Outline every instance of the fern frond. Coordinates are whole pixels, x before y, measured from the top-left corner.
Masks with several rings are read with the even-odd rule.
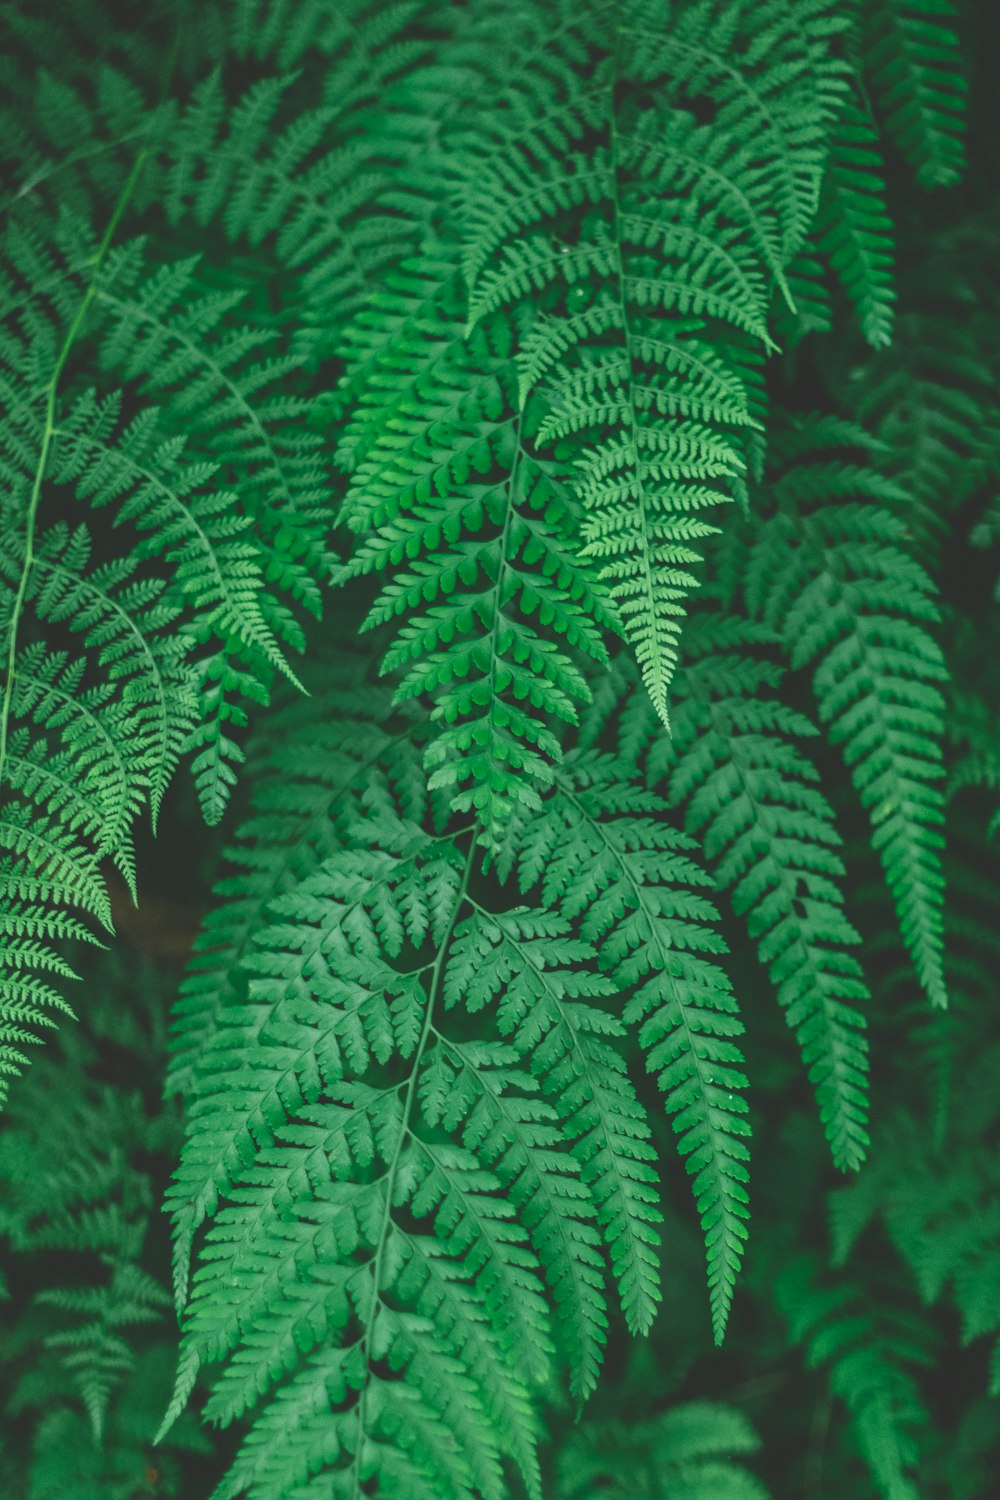
[[[593,1423],[572,1439],[559,1461],[559,1500],[588,1500],[592,1497],[632,1497],[636,1500],[657,1500],[665,1494],[688,1500],[711,1496],[713,1500],[767,1500],[768,1492],[760,1480],[739,1462],[759,1452],[760,1442],[746,1418],[734,1408],[707,1401],[690,1401],[642,1421]]]
[[[808,1366],[824,1370],[831,1392],[848,1408],[854,1440],[883,1500],[919,1500],[918,1470],[927,1414],[918,1382],[920,1371],[934,1360],[922,1321],[893,1304],[881,1289],[868,1295],[864,1286],[847,1276],[823,1279],[816,1265],[803,1258],[793,1267],[790,1262],[775,1286],[775,1298],[789,1326],[791,1338],[803,1346]]]
[[[419,1492],[443,1478],[450,1495],[499,1494],[499,1445],[518,1457],[534,1490],[533,1430],[525,1381],[538,1379],[546,1361],[547,1317],[530,1240],[496,1178],[466,1146],[440,1141],[441,1096],[424,1064],[444,1044],[436,1012],[471,869],[449,842],[440,845],[400,826],[405,850],[395,861],[373,851],[342,851],[273,908],[275,921],[253,955],[250,999],[219,1018],[236,1067],[254,1035],[262,1052],[253,1105],[238,1072],[226,1071],[226,1048],[216,1044],[213,1097],[203,1096],[193,1114],[194,1161],[215,1151],[227,1167],[229,1201],[209,1232],[208,1257],[195,1277],[176,1405],[185,1399],[196,1366],[236,1349],[210,1405],[222,1421],[259,1400],[290,1367],[294,1373],[261,1412],[221,1493],[286,1494],[316,1469],[318,1437],[338,1492],[359,1495],[361,1483],[377,1477],[383,1494],[404,1474]],[[340,1389],[345,1411],[320,1435],[311,1418],[319,1392]],[[434,956],[408,974],[389,966],[405,942],[418,949],[428,938]],[[283,1290],[279,1274],[290,1254],[301,1267],[316,1266],[297,1290]],[[362,1077],[396,1057],[403,1070],[397,1082]],[[183,1216],[187,1199],[183,1166],[173,1200]],[[308,1217],[287,1220],[290,1189]],[[485,1368],[474,1358],[485,1342],[494,1351]],[[356,1320],[361,1338],[346,1338]]]
[[[1000,1053],[985,1018],[995,989],[998,940],[995,925],[996,882],[981,868],[982,827],[960,828],[949,844],[949,877],[953,893],[949,911],[947,980],[955,1001],[947,1014],[922,1015],[921,1034],[914,1029],[914,1109],[898,1103],[876,1140],[872,1171],[830,1197],[833,1258],[839,1265],[864,1256],[874,1224],[881,1226],[903,1266],[909,1268],[923,1302],[929,1306],[947,1301],[956,1312],[964,1344],[987,1336],[994,1344],[988,1384],[995,1395],[1000,1323],[996,1293],[1000,1271],[1000,1189],[994,1153],[988,1144],[998,1116]],[[932,1023],[938,1037],[922,1036]]]
[[[714,956],[726,950],[710,925],[718,914],[700,891],[709,881],[690,856],[694,844],[665,821],[666,803],[641,788],[619,781],[614,760],[593,752],[573,752],[557,779],[555,790],[525,828],[517,872],[525,892],[539,882],[543,900],[580,919],[582,936],[596,947],[599,965],[628,994],[624,1022],[636,1026],[649,1069],[656,1074],[692,1184],[705,1238],[714,1335],[721,1342],[746,1235],[748,1133],[741,1052],[735,1039],[743,1030],[729,982]],[[636,1329],[648,1328],[659,1295],[654,1236],[642,1200],[649,1201],[651,1176],[634,1144],[636,1188],[618,1211],[616,1267],[627,1316]]]
[[[255,539],[270,580],[315,614],[319,608],[318,573],[322,573],[325,521],[323,469],[317,458],[320,436],[305,429],[306,399],[286,392],[301,362],[294,355],[268,355],[272,335],[241,320],[234,326],[226,320],[243,299],[243,293],[205,291],[197,280],[195,259],[147,270],[138,245],[129,245],[110,255],[96,287],[95,300],[107,315],[100,346],[101,363],[161,405],[169,429],[197,433],[195,442],[214,466],[240,477],[240,500],[255,529]],[[245,636],[281,672],[289,669],[272,639],[272,624],[253,617],[247,588],[239,621]],[[301,649],[302,632],[286,633],[291,620],[285,613],[286,639]],[[262,589],[256,611],[267,610],[268,596]],[[279,394],[272,389],[278,381],[285,389]]]
[[[131,1374],[137,1352],[129,1330],[161,1319],[170,1301],[166,1291],[139,1262],[154,1203],[143,1155],[162,1148],[172,1134],[173,1119],[148,1116],[140,1097],[88,1079],[80,1064],[90,1061],[84,1051],[36,1073],[31,1082],[44,1099],[45,1130],[40,1136],[33,1127],[40,1099],[19,1092],[0,1140],[0,1180],[3,1184],[0,1235],[14,1255],[36,1258],[57,1255],[51,1275],[63,1279],[40,1286],[16,1336],[18,1345],[34,1344],[45,1350],[42,1363],[56,1366],[86,1412],[95,1442],[100,1441],[111,1399]]]
[[[608,982],[578,966],[594,958],[590,947],[570,938],[566,922],[550,914],[518,910],[497,916],[479,910],[476,922],[464,924],[456,938],[456,958],[448,977],[456,995],[466,993],[471,1008],[499,998],[498,1023],[502,1035],[511,1037],[544,1091],[554,1097],[587,1192],[583,1202],[596,1205],[630,1322],[639,1327],[642,1308],[637,1290],[655,1274],[655,1261],[646,1249],[650,1224],[660,1217],[653,1204],[655,1179],[643,1163],[650,1157],[648,1124],[616,1051],[601,1038],[621,1036],[624,1030],[617,1018],[586,1001],[614,993]],[[606,1324],[602,1283],[591,1254],[577,1264],[577,1254],[567,1247],[556,1266],[556,1285],[566,1292],[566,1335],[578,1343],[583,1359],[572,1380],[577,1394],[588,1394],[596,1377]],[[594,1247],[585,1227],[578,1238]]]
[[[965,234],[913,232],[899,246],[899,307],[891,346],[838,372],[837,391],[846,408],[884,444],[877,466],[896,481],[902,492],[894,509],[905,520],[924,565],[933,571],[949,521],[994,473],[997,447],[993,393],[995,382],[993,315],[970,316],[970,309],[992,307],[992,251],[987,226],[975,224]]]
[[[895,255],[891,225],[884,199],[884,170],[874,123],[861,103],[851,100],[844,106],[832,137],[830,160],[824,178],[816,233],[822,250],[855,307],[864,336],[873,348],[885,347],[891,342],[895,299],[894,268]]]
[[[941,835],[944,808],[942,750],[945,669],[939,648],[929,629],[939,620],[930,578],[905,550],[905,527],[886,506],[895,500],[895,487],[873,469],[837,453],[850,443],[863,453],[872,449],[871,439],[859,427],[821,422],[803,426],[789,453],[789,465],[771,484],[781,510],[764,524],[747,566],[746,587],[750,607],[784,640],[793,668],[815,663],[813,680],[821,718],[842,750],[873,827],[872,838],[896,904],[902,936],[922,985],[935,1005],[948,1001],[943,971]]]
[[[922,185],[930,188],[951,185],[960,178],[964,163],[965,104],[968,86],[960,56],[957,8],[952,0],[879,0],[863,8],[864,61],[890,134]]]
[[[219,888],[227,899],[208,912],[173,1009],[171,1058],[167,1080],[167,1090],[190,1098],[199,1059],[212,1038],[220,1012],[238,996],[241,965],[270,901],[319,868],[364,806],[395,806],[403,815],[420,822],[426,810],[426,791],[418,751],[408,749],[411,726],[393,723],[391,696],[386,690],[365,688],[357,664],[344,657],[326,665],[322,697],[286,706],[272,717],[256,743],[262,746],[280,746],[280,761],[261,751],[251,762],[253,793],[250,815],[227,859],[233,867]]]
[[[778,5],[753,8],[756,41],[732,61],[746,19],[740,6],[728,6],[721,31],[715,6],[695,3],[679,8],[666,27],[651,7],[634,6],[611,24],[595,18],[593,47],[607,49],[584,88],[555,67],[508,90],[505,114],[489,113],[480,138],[467,134],[459,210],[471,324],[493,309],[531,301],[540,310],[525,320],[518,354],[521,402],[538,384],[551,410],[540,437],[560,437],[575,460],[577,490],[583,503],[582,550],[599,561],[656,709],[665,722],[684,602],[711,523],[700,514],[740,492],[744,465],[737,433],[752,422],[735,349],[744,334],[769,346],[765,310],[772,281],[788,293],[785,270],[802,244],[817,203],[825,139],[844,80],[827,47],[836,27],[817,5],[794,20]],[[687,102],[693,94],[711,101],[714,124],[698,125]]]
[[[836,1165],[855,1170],[865,1157],[868,1064],[861,1007],[870,999],[858,960],[850,950],[861,940],[843,912],[843,866],[832,810],[818,784],[818,773],[796,742],[817,736],[813,724],[775,696],[783,674],[760,650],[774,643],[771,632],[715,607],[695,612],[685,636],[685,659],[676,682],[673,735],[663,736],[653,717],[623,684],[622,745],[629,761],[641,759],[649,785],[666,784],[669,804],[684,807],[686,831],[696,836],[721,888],[729,890],[735,912],[744,918],[798,1041]]]
[[[314,362],[336,345],[337,325],[357,311],[375,288],[385,265],[398,263],[405,224],[398,214],[379,211],[379,199],[387,184],[380,116],[365,127],[374,104],[394,88],[426,50],[426,43],[413,31],[422,7],[410,2],[373,8],[365,0],[331,9],[322,5],[301,6],[293,17],[278,8],[254,16],[255,6],[244,7],[235,34],[226,37],[239,59],[251,52],[280,71],[264,77],[231,102],[227,74],[241,69],[216,68],[196,89],[164,144],[166,213],[175,224],[192,220],[203,228],[219,220],[229,241],[267,254],[295,323],[293,336],[296,352]],[[322,57],[322,98],[303,84],[302,59],[308,53]]]
[[[366,371],[363,401],[345,450],[353,471],[344,516],[362,538],[347,573],[390,573],[366,621],[369,628],[405,617],[382,668],[403,673],[396,697],[401,701],[429,694],[438,730],[426,750],[433,787],[450,788],[454,810],[479,816],[488,840],[496,841],[516,804],[536,807],[562,751],[554,726],[574,722],[589,693],[577,660],[581,654],[607,660],[600,627],[609,617],[585,570],[574,557],[572,509],[558,467],[544,458],[532,440],[537,423],[531,413],[518,413],[511,400],[512,364],[502,327],[484,328],[463,340],[452,298],[431,290],[430,266],[412,265],[380,296],[377,313],[356,329],[359,357],[382,331],[386,314],[398,325],[397,339]]]
[[[194,1240],[197,1256],[172,1416],[182,1408],[198,1371],[224,1361],[207,1411],[223,1423],[252,1408],[256,1422],[220,1495],[285,1496],[321,1465],[335,1491],[355,1496],[367,1476],[386,1495],[402,1474],[419,1494],[434,1476],[454,1495],[497,1494],[500,1455],[512,1456],[535,1491],[533,1396],[555,1350],[573,1362],[570,1386],[580,1398],[593,1388],[606,1334],[602,1237],[630,1324],[645,1331],[658,1301],[657,1197],[648,1125],[614,1041],[635,1025],[676,1117],[707,1237],[715,1330],[720,1335],[745,1234],[745,1136],[734,998],[713,961],[712,908],[689,888],[705,881],[647,793],[617,785],[591,756],[546,795],[540,812],[509,824],[508,839],[524,840],[523,881],[535,885],[531,865],[546,864],[541,908],[509,910],[450,838],[428,835],[401,812],[375,764],[338,811],[332,845],[309,827],[329,791],[314,770],[301,787],[273,782],[250,828],[275,836],[265,862],[232,886],[235,947],[219,950],[224,967],[240,958],[200,1055],[190,1059],[189,1136],[170,1196],[178,1239],[181,1294],[187,1248]],[[594,895],[565,883],[592,845],[597,856]],[[315,767],[327,730],[292,752],[292,765]],[[368,733],[391,768],[399,749],[376,728]],[[621,1021],[610,1002],[622,987],[630,994]],[[273,752],[284,770],[287,739],[276,737]],[[549,1286],[556,1320],[551,1330],[542,1285]]]

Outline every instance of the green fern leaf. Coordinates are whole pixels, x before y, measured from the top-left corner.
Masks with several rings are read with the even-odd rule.
[[[863,1017],[857,1008],[869,999],[859,963],[850,950],[860,939],[844,914],[840,884],[844,873],[832,811],[818,785],[818,773],[794,741],[817,735],[811,722],[773,697],[783,673],[757,652],[774,642],[770,632],[717,608],[696,612],[685,636],[685,661],[677,680],[673,735],[668,739],[623,682],[622,745],[630,760],[641,760],[650,786],[666,782],[670,804],[685,807],[685,828],[697,837],[721,887],[730,890],[735,912],[744,918],[800,1046],[835,1162],[843,1169],[857,1169],[866,1154],[867,1064]]]
[[[390,572],[366,623],[369,628],[406,618],[384,660],[384,671],[402,673],[397,700],[430,695],[438,730],[425,753],[433,787],[450,788],[454,810],[480,817],[487,839],[495,842],[517,803],[534,808],[562,752],[552,723],[573,724],[589,693],[576,659],[581,653],[606,661],[600,628],[609,618],[573,550],[573,513],[557,467],[539,455],[532,441],[536,423],[511,403],[512,366],[502,327],[484,329],[463,340],[448,297],[438,313],[428,265],[413,266],[379,299],[377,312],[357,329],[359,358],[384,327],[386,314],[401,326],[397,340],[364,376],[371,394],[363,404],[344,453],[353,470],[344,519],[363,536],[347,573]]]
[[[820,246],[856,309],[864,336],[875,349],[891,343],[895,294],[893,271],[895,255],[890,221],[884,201],[884,171],[873,121],[858,103],[851,101],[845,105],[831,142],[831,160],[824,178],[817,232]]]
[[[761,1443],[743,1415],[733,1408],[706,1401],[690,1401],[650,1418],[630,1423],[595,1422],[573,1438],[559,1461],[559,1500],[589,1500],[593,1497],[632,1497],[636,1500],[656,1500],[665,1493],[682,1500],[767,1500],[768,1492],[759,1479],[737,1461],[754,1456]]]
[[[814,683],[820,714],[842,751],[873,827],[873,840],[895,900],[903,939],[924,988],[935,1005],[948,1002],[943,970],[941,844],[943,699],[939,685],[947,679],[940,651],[928,630],[938,619],[930,579],[904,549],[905,528],[885,506],[896,498],[895,486],[869,468],[837,455],[837,446],[852,443],[865,452],[872,440],[860,429],[834,422],[804,424],[789,451],[789,466],[772,484],[783,510],[765,524],[748,564],[746,584],[750,607],[783,637],[794,668],[815,662]]]
[[[825,137],[842,83],[841,70],[826,52],[835,27],[817,5],[793,23],[778,5],[753,11],[756,40],[734,68],[728,48],[745,22],[740,6],[728,6],[721,34],[714,5],[690,4],[677,11],[667,28],[649,6],[616,17],[612,37],[597,28],[594,43],[609,49],[586,88],[576,87],[564,68],[544,67],[510,91],[506,113],[488,116],[483,141],[470,144],[460,207],[471,324],[493,309],[530,300],[540,310],[525,319],[519,352],[521,400],[538,384],[551,408],[540,438],[560,438],[575,460],[576,485],[585,510],[581,531],[584,553],[599,560],[654,704],[665,723],[683,607],[703,540],[715,527],[700,514],[741,492],[743,466],[738,433],[753,421],[739,377],[741,336],[769,344],[765,314],[772,280],[789,296],[784,271],[803,242],[817,202]],[[692,93],[712,100],[714,126],[699,126],[683,104]],[[587,145],[595,129],[606,135],[603,145]],[[619,104],[632,88],[643,101]],[[660,105],[646,104],[654,82]]]
[[[891,135],[923,186],[932,187],[952,185],[961,175],[964,158],[964,120],[967,83],[961,67],[955,0],[880,0],[864,9],[865,60]]]
[[[793,1267],[790,1263],[774,1289],[779,1307],[787,1320],[792,1340],[803,1345],[808,1365],[825,1369],[832,1393],[848,1407],[855,1441],[883,1500],[919,1500],[917,1473],[920,1455],[920,1434],[926,1429],[927,1415],[917,1382],[918,1372],[932,1361],[924,1325],[877,1293],[867,1295],[865,1287],[844,1276],[823,1283],[814,1262],[802,1259]]]
[[[559,776],[555,790],[525,830],[518,866],[522,890],[541,884],[542,900],[581,920],[582,935],[596,947],[599,964],[629,996],[623,1019],[637,1028],[650,1071],[656,1072],[693,1185],[706,1243],[713,1329],[721,1342],[746,1235],[747,1126],[741,1053],[735,1039],[743,1032],[727,977],[711,956],[725,949],[710,927],[716,909],[698,892],[709,880],[688,855],[694,845],[662,819],[667,805],[653,795],[618,780],[614,761],[597,753],[574,753]],[[627,1316],[636,1330],[648,1329],[659,1295],[653,1231],[643,1219],[643,1177],[641,1158],[635,1167],[638,1203],[622,1205],[617,1269]]]

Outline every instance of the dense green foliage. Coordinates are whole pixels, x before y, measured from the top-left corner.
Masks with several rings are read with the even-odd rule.
[[[0,298],[0,1184],[0,1494],[13,1500],[362,1500],[768,1500],[990,1500],[1000,1453],[1000,1032],[996,1023],[1000,533],[1000,300],[989,11],[972,0],[161,0],[14,3],[3,10]]]

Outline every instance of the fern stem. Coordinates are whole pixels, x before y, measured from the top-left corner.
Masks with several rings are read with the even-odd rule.
[[[381,1301],[380,1289],[385,1251],[389,1235],[395,1186],[401,1166],[404,1146],[409,1134],[420,1066],[429,1041],[434,1034],[433,1017],[443,977],[445,963],[454,930],[467,895],[478,841],[477,833],[470,842],[461,880],[448,923],[431,966],[432,970],[423,1022],[404,1096],[398,1137],[385,1178],[385,1203],[377,1242],[372,1260],[372,1283],[371,1304],[364,1332],[358,1344],[365,1349],[366,1367],[365,1381],[359,1393],[357,1442],[352,1470],[351,1495],[356,1500],[363,1500],[361,1467],[365,1433],[366,1399],[371,1380],[370,1353],[375,1321]]]
[[[98,275],[148,156],[150,148],[144,147],[138,154],[115,204],[102,238],[92,259],[91,276],[59,351],[45,391],[45,417],[40,449],[25,519],[24,560],[12,607],[8,631],[7,669],[0,715],[0,787],[6,770],[19,626],[26,599],[30,575],[35,559],[34,551],[42,486],[56,430],[56,407],[60,381],[71,352],[96,292]]]
[[[629,437],[634,468],[636,497],[640,514],[643,538],[644,582],[649,620],[655,620],[658,614],[650,564],[653,548],[649,525],[646,489],[641,470],[639,431],[634,398],[634,363],[628,309],[628,292],[623,245],[621,198],[619,187],[620,140],[615,96],[621,67],[623,32],[620,9],[616,5],[615,42],[608,91],[608,107],[610,162],[610,178],[613,220],[613,239],[624,351],[627,369]],[[669,733],[669,723],[664,692],[651,692],[650,696],[659,717]],[[665,674],[658,672],[661,682]]]

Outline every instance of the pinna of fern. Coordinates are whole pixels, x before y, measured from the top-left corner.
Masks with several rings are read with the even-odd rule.
[[[772,631],[744,617],[706,585],[685,632],[681,666],[675,680],[673,734],[663,736],[651,706],[637,693],[633,674],[626,662],[616,663],[616,681],[605,695],[606,706],[614,709],[619,757],[641,774],[650,788],[664,787],[668,806],[683,808],[685,829],[696,837],[719,886],[729,893],[735,913],[744,919],[801,1049],[836,1166],[856,1170],[867,1152],[868,1055],[864,1032],[869,995],[855,949],[860,938],[844,913],[843,866],[833,814],[804,746],[818,734],[808,717],[780,700],[783,669],[763,651],[778,644]]]
[[[867,460],[878,444],[859,426],[831,416],[803,422],[773,446],[775,513],[763,523],[746,559],[745,586],[748,607],[781,636],[792,667],[812,666],[819,716],[842,753],[872,826],[872,840],[896,903],[902,937],[924,989],[934,1004],[946,1005],[942,935],[943,881],[941,857],[944,804],[942,754],[945,664],[933,631],[940,618],[931,578],[905,548],[905,525],[894,513],[899,489]]]

